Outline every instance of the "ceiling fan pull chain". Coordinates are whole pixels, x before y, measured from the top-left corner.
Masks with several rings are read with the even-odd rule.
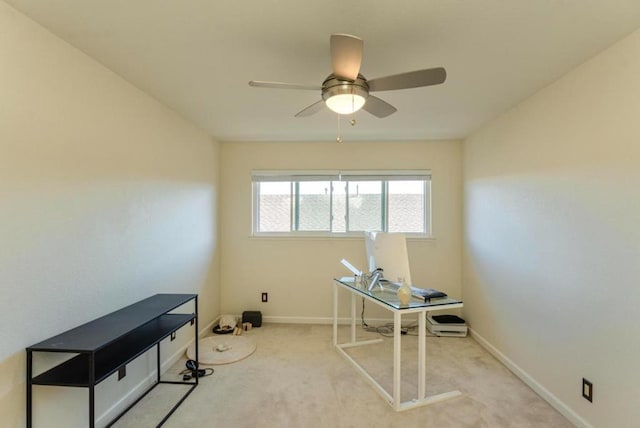
[[[336,140],[338,143],[342,143],[341,130],[341,119],[340,121],[341,115],[338,114],[337,116],[338,118],[338,135],[336,139]]]

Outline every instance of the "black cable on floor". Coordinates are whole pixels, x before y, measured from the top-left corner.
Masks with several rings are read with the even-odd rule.
[[[212,368],[199,369],[199,365],[196,361],[192,360],[187,360],[185,366],[186,364],[186,369],[179,373],[179,374],[183,376],[183,381],[189,380],[196,377],[200,378],[212,375],[214,373],[214,369]]]

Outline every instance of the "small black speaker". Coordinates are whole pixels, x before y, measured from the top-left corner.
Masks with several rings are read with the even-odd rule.
[[[244,311],[242,314],[242,323],[249,322],[252,324],[252,327],[261,327],[262,321],[262,315],[260,311]]]

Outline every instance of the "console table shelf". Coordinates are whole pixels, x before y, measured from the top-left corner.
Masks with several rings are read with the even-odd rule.
[[[44,385],[72,387],[83,387],[89,389],[89,423],[92,428],[95,424],[95,404],[94,389],[96,385],[125,366],[130,362],[155,346],[157,350],[157,381],[145,392],[143,396],[160,383],[176,383],[193,385],[158,426],[162,425],[198,383],[198,377],[192,382],[164,382],[160,380],[160,342],[188,323],[195,324],[196,359],[197,361],[197,294],[158,294],[27,348],[27,427],[32,427],[32,385]],[[76,356],[34,377],[32,373],[33,367],[33,354],[39,352],[76,353]],[[191,313],[169,313],[192,300],[195,302],[195,311]],[[138,401],[135,402],[113,420],[110,424],[116,421]]]

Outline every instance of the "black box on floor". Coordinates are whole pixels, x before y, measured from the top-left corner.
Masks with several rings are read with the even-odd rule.
[[[242,323],[246,322],[250,322],[252,325],[252,327],[260,327],[262,323],[262,316],[260,311],[244,311],[242,314]]]

